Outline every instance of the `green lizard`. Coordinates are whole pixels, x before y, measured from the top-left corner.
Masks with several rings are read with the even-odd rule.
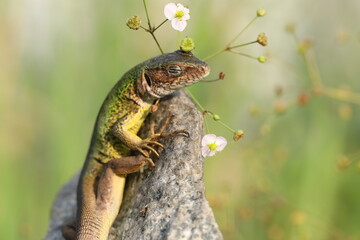
[[[164,96],[168,95],[179,89],[195,83],[209,74],[210,69],[206,63],[198,59],[191,53],[178,50],[174,52],[161,55],[150,59],[136,66],[123,75],[107,96],[99,112],[94,129],[90,147],[80,177],[77,193],[77,212],[76,223],[74,227],[67,226],[63,228],[63,234],[66,239],[87,240],[102,240],[107,239],[109,230],[119,211],[123,195],[126,174],[138,171],[147,161],[154,167],[153,161],[148,157],[150,153],[158,154],[154,147],[162,145],[157,141],[165,135],[152,132],[150,137],[142,139],[136,135],[143,122],[157,100]],[[141,155],[129,156],[131,150],[138,151]]]

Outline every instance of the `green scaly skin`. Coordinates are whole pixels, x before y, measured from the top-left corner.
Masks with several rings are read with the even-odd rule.
[[[153,161],[148,157],[150,152],[158,153],[152,147],[162,145],[157,142],[160,134],[155,134],[146,139],[142,139],[136,135],[154,103],[157,99],[170,94],[179,89],[195,83],[207,75],[210,71],[207,64],[196,58],[193,54],[180,51],[170,52],[148,60],[136,66],[129,71],[120,79],[107,96],[99,112],[94,129],[90,147],[82,170],[78,187],[78,207],[76,223],[76,227],[63,227],[63,234],[66,239],[87,240],[102,240],[107,239],[109,230],[119,211],[123,195],[126,174],[138,171],[146,161],[153,165]],[[140,152],[139,156],[129,156],[131,149]]]

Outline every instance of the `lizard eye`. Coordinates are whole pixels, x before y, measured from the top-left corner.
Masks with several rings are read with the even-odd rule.
[[[152,85],[152,83],[150,78],[145,72],[144,76],[147,83],[150,88]]]
[[[180,66],[176,65],[172,65],[168,66],[167,70],[169,75],[172,76],[176,77],[177,76],[181,75],[182,73],[182,68]]]

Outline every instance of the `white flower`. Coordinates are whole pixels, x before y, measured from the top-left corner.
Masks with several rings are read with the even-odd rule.
[[[227,144],[227,142],[225,138],[220,136],[218,138],[216,135],[212,134],[206,134],[202,139],[202,144],[201,142],[202,148],[202,156],[204,157],[208,156],[212,156],[218,151],[222,151],[225,147]]]
[[[188,8],[184,7],[182,4],[178,3],[178,4],[173,3],[169,3],[165,5],[164,9],[164,13],[167,19],[171,21],[172,26],[175,30],[182,31],[186,28],[187,24],[187,20],[191,19],[190,18],[189,12],[190,12]]]

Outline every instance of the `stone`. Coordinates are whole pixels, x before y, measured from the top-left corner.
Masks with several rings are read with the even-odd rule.
[[[139,135],[144,138],[147,134],[151,122],[155,122],[156,130],[164,124],[164,119],[168,116],[173,116],[163,132],[168,133],[177,130],[186,130],[190,136],[181,133],[161,140],[165,147],[160,153],[160,159],[153,158],[157,166],[153,169],[146,167],[140,172],[128,174],[124,197],[120,212],[110,231],[109,240],[126,240],[138,239],[147,240],[154,239],[158,240],[165,239],[171,240],[204,239],[209,240],[216,239],[223,239],[211,209],[205,197],[205,191],[203,179],[204,160],[201,154],[201,140],[203,133],[203,116],[183,90],[161,100],[157,111],[149,116],[140,131]],[[62,240],[60,229],[63,224],[71,222],[75,218],[76,206],[76,187],[79,175],[77,175],[61,189],[56,199],[52,210],[50,227],[47,235],[43,240]]]

